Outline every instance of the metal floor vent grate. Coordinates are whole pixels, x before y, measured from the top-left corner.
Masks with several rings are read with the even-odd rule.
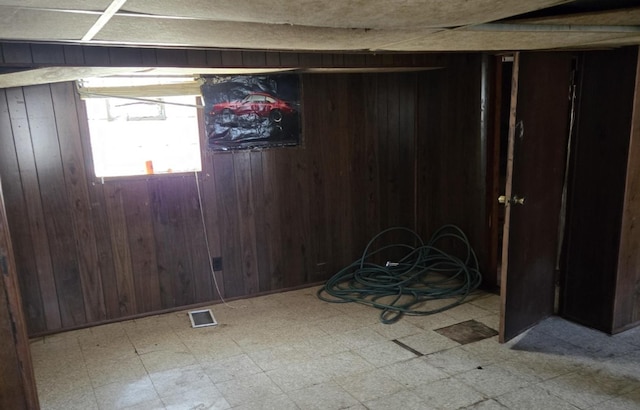
[[[203,310],[197,310],[188,312],[193,328],[199,327],[212,326],[218,325],[210,309],[205,309]]]

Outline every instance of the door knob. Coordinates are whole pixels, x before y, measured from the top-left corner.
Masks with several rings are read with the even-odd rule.
[[[524,205],[525,201],[525,199],[524,197],[520,197],[516,195],[514,195],[511,200],[512,205],[513,204]]]

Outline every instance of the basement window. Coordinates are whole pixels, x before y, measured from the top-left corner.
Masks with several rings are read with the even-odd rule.
[[[79,91],[86,104],[91,146],[96,177],[100,178],[201,171],[200,124],[198,109],[200,98],[199,83],[192,78],[122,77],[108,77],[109,78],[86,79],[79,82]]]

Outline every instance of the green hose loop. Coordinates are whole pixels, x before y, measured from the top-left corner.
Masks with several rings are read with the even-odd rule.
[[[368,243],[361,257],[335,274],[318,290],[317,295],[321,300],[333,303],[342,303],[355,302],[381,309],[380,322],[387,324],[395,323],[405,315],[428,315],[438,313],[461,304],[471,292],[478,288],[482,280],[476,255],[463,231],[455,225],[445,225],[436,231],[426,244],[418,234],[409,228],[395,227],[384,230],[372,238]],[[408,233],[410,237],[409,243],[397,243],[387,245],[374,249],[373,244],[380,238],[392,232]],[[406,252],[398,261],[388,266],[383,266],[372,262],[384,252],[392,249],[400,249]],[[437,243],[445,240],[462,244],[463,248],[460,256],[449,254],[436,247]],[[449,304],[429,309],[427,301],[453,299]]]

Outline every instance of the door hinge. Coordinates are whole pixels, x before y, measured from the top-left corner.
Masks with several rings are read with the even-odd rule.
[[[523,120],[519,120],[516,124],[515,126],[515,130],[517,134],[518,139],[522,140],[524,135],[524,124]]]

